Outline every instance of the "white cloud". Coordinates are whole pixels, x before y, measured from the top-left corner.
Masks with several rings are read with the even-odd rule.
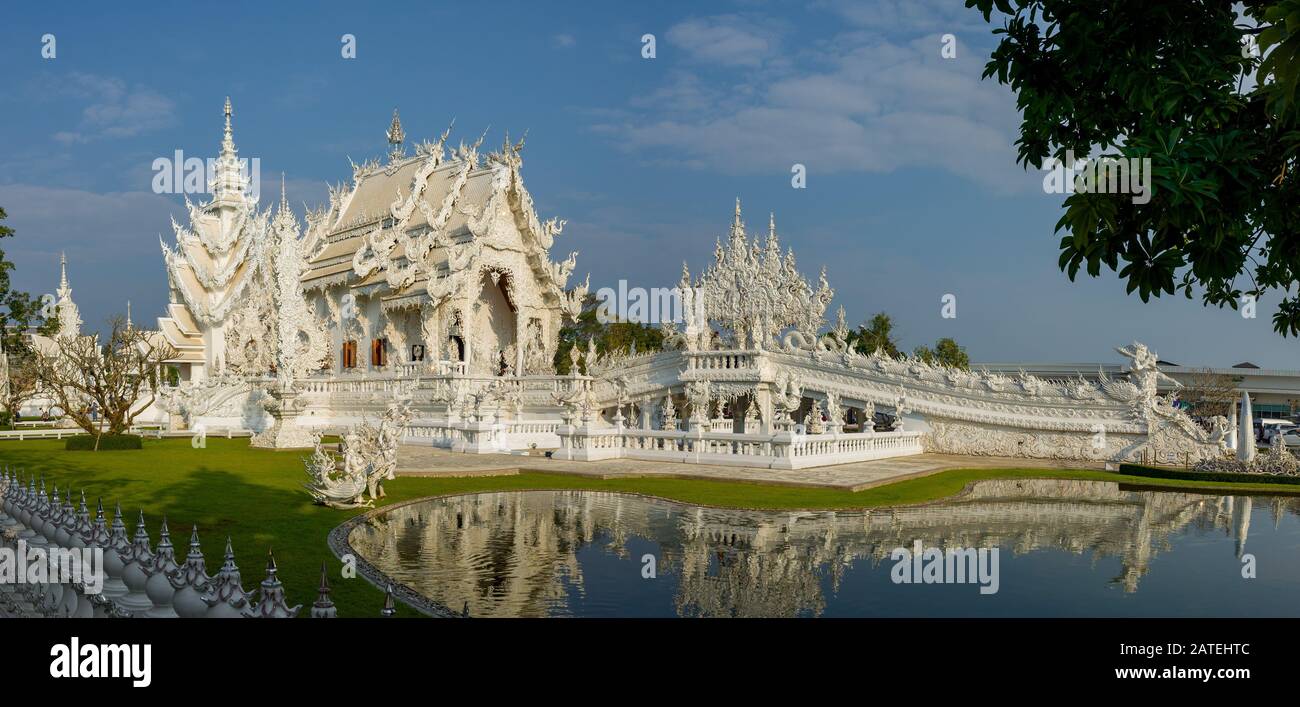
[[[672,26],[666,34],[669,43],[683,50],[692,58],[706,63],[737,67],[757,67],[777,50],[779,43],[776,30],[736,15],[721,15],[710,17],[689,19]]]
[[[974,180],[1001,192],[1022,190],[1041,177],[1025,174],[1015,163],[1014,139],[1018,116],[1010,90],[980,78],[983,58],[966,51],[953,60],[940,57],[940,35],[929,35],[899,43],[859,32],[842,35],[806,57],[814,69],[786,67],[732,83],[706,82],[686,71],[669,75],[666,84],[629,104],[636,109],[596,126],[599,131],[619,138],[625,149],[642,152],[653,162],[668,154],[681,164],[732,175],[788,174],[792,164],[805,164],[811,179],[820,174],[848,172],[888,172],[911,167],[934,168]]]
[[[13,274],[15,287],[38,295],[52,292],[58,284],[58,255],[66,250],[73,297],[80,307],[87,329],[98,329],[110,315],[121,313],[130,299],[138,322],[143,323],[160,311],[167,300],[167,283],[158,242],[159,235],[171,243],[170,217],[185,221],[183,205],[172,197],[144,191],[102,193],[78,189],[21,184],[0,184],[0,202],[9,214],[5,224],[15,229],[15,237],[5,240],[5,252],[16,265]]]
[[[561,33],[553,36],[552,41],[555,46],[559,48],[571,48],[576,46],[577,41],[575,36],[569,33]]]
[[[131,87],[122,79],[75,72],[61,86],[63,93],[90,102],[82,111],[81,121],[75,129],[59,131],[53,134],[54,139],[65,144],[82,143],[105,138],[131,137],[171,125],[174,121],[175,105],[171,100],[151,89],[141,86]]]

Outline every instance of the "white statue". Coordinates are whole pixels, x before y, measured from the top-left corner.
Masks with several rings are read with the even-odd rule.
[[[395,478],[398,445],[402,434],[412,415],[409,395],[400,394],[384,413],[377,427],[367,422],[359,424],[343,436],[343,468],[340,472],[332,454],[322,448],[319,436],[315,438],[315,450],[312,457],[304,460],[310,480],[305,486],[317,502],[335,508],[371,507],[376,499],[384,498],[383,481]]]

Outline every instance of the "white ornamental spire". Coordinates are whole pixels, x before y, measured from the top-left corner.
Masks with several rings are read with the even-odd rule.
[[[73,301],[71,297],[71,291],[66,272],[66,253],[61,253],[61,276],[57,302],[58,312],[59,330],[57,336],[64,338],[74,338],[80,335],[80,327],[82,323],[77,305]]]
[[[745,235],[744,224],[742,219],[741,200],[737,196],[736,201],[733,222],[731,226],[730,237],[731,245],[734,249],[738,243],[743,243],[745,239]]]
[[[242,199],[244,188],[244,181],[233,138],[231,101],[227,96],[224,109],[224,130],[220,153],[217,163],[213,189],[214,200],[220,202],[231,200],[237,201]]]
[[[227,96],[225,101],[224,112],[225,119],[222,146],[222,156],[228,153],[233,154],[237,152],[233,142],[232,117],[232,108],[229,96]]]
[[[287,215],[291,217],[292,215],[290,208],[288,207],[286,195],[286,182],[284,173],[282,171],[281,188],[281,197],[277,214],[277,218],[283,218]]]

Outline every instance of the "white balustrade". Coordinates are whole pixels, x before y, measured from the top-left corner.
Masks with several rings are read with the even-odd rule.
[[[854,433],[798,434],[782,431],[771,435],[693,430],[649,430],[603,426],[566,426],[559,427],[560,448],[552,456],[557,459],[589,461],[622,458],[645,460],[782,469],[795,469],[922,454],[921,432],[897,431],[867,434]]]
[[[559,446],[558,428],[563,424],[558,420],[524,420],[495,422],[486,414],[484,420],[420,420],[409,423],[404,432],[403,444],[430,446],[474,453],[500,453],[531,448],[554,448]]]

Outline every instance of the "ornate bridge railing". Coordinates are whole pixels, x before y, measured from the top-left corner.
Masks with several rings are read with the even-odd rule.
[[[560,442],[556,431],[563,423],[558,420],[529,420],[496,422],[484,421],[436,420],[422,420],[408,423],[401,443],[445,448],[460,452],[475,453],[501,453],[533,447],[547,449],[558,447]]]
[[[557,459],[591,461],[619,458],[779,469],[797,469],[922,454],[921,433],[901,430],[888,432],[804,434],[783,431],[772,434],[754,434],[689,430],[659,430],[563,425],[557,431],[561,447],[552,456]]]

